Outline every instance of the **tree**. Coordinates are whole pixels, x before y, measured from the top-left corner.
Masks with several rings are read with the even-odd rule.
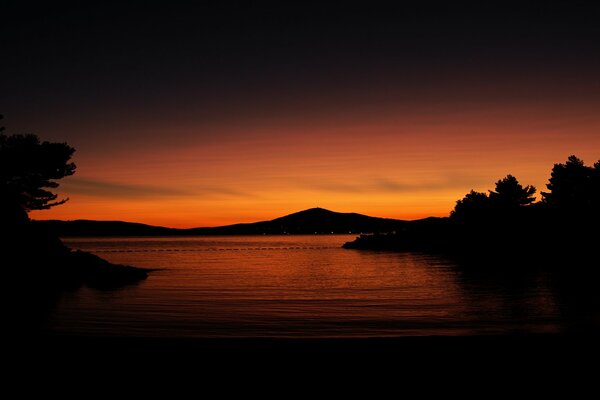
[[[489,214],[490,202],[487,194],[472,190],[467,194],[465,195],[463,199],[457,201],[454,210],[450,213],[451,218],[462,220],[475,220]]]
[[[46,209],[65,203],[68,199],[57,200],[57,195],[47,189],[56,189],[60,185],[54,181],[73,174],[76,168],[74,162],[69,162],[75,150],[65,143],[41,142],[37,135],[29,134],[5,135],[0,130],[0,216],[4,222],[14,222],[23,219],[27,211]]]
[[[510,212],[521,207],[528,205],[535,201],[534,195],[536,191],[535,187],[530,185],[523,187],[513,175],[507,175],[506,177],[496,182],[495,191],[489,191],[490,195],[472,190],[462,199],[457,201],[455,207],[450,216],[455,219],[466,221],[487,220],[494,218],[506,216],[506,212]]]
[[[514,176],[509,174],[504,178],[496,182],[495,191],[490,191],[490,200],[494,207],[506,210],[528,205],[535,201],[534,195],[536,191],[535,187],[530,185],[523,187]]]
[[[584,211],[599,205],[600,171],[600,162],[598,162],[592,167],[586,166],[582,160],[571,154],[564,164],[555,164],[552,170],[551,177],[547,186],[549,192],[542,192],[543,202],[555,209],[577,211]]]

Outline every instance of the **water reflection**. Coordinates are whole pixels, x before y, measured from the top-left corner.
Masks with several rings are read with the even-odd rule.
[[[425,254],[358,251],[340,249],[340,245],[349,239],[344,236],[286,236],[268,237],[102,239],[79,239],[68,242],[71,246],[95,252],[113,262],[160,269],[139,285],[105,293],[86,287],[62,297],[47,325],[48,331],[74,334],[176,337],[377,337],[416,335],[451,335],[561,332],[597,328],[597,295],[585,292],[592,298],[573,296],[577,291],[556,274],[530,268],[491,268],[487,265],[468,265]]]

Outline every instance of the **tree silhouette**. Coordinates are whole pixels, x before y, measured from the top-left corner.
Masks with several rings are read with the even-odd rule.
[[[536,191],[535,187],[530,185],[523,187],[515,177],[509,174],[504,178],[496,182],[495,191],[490,191],[490,200],[494,207],[496,207],[507,210],[508,209],[513,209],[533,203],[535,199],[534,195]]]
[[[465,195],[463,199],[457,201],[454,209],[450,215],[452,219],[465,220],[469,221],[478,219],[488,214],[490,207],[490,202],[487,194],[472,190],[467,194]]]
[[[73,174],[76,168],[75,164],[69,161],[75,150],[65,143],[51,143],[46,141],[42,142],[36,135],[30,134],[5,135],[0,132],[0,217],[4,223],[12,224],[27,220],[27,211],[46,209],[65,203],[68,199],[57,200],[57,195],[47,189],[56,189],[60,185],[54,181]]]
[[[582,160],[571,154],[564,164],[555,164],[552,170],[551,177],[547,186],[550,192],[542,192],[543,200],[546,204],[555,209],[566,211],[586,211],[591,208],[600,206],[600,161],[595,163],[593,167],[586,166]]]
[[[456,220],[466,221],[470,222],[477,221],[485,221],[491,218],[506,216],[507,212],[511,213],[515,210],[532,203],[535,201],[534,195],[536,191],[535,187],[530,185],[523,187],[513,175],[507,175],[506,177],[497,181],[495,191],[489,191],[490,195],[472,190],[462,199],[457,201],[454,209],[449,216]]]

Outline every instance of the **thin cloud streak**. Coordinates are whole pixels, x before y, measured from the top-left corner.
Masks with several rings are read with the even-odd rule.
[[[146,185],[131,183],[124,183],[84,178],[79,178],[73,177],[65,181],[62,186],[64,192],[89,196],[112,198],[128,198],[137,199],[142,198],[171,197],[182,197],[187,198],[196,196],[211,197],[256,197],[255,195],[224,187],[218,187],[214,186],[197,188],[198,187],[182,189],[165,186]]]
[[[301,183],[304,188],[323,192],[349,194],[354,193],[379,193],[392,194],[397,193],[401,194],[406,193],[444,191],[450,189],[478,188],[483,182],[487,182],[480,178],[475,177],[449,176],[440,180],[418,183],[406,182],[383,179],[371,179],[361,182],[347,183],[341,184],[334,182],[319,182]]]

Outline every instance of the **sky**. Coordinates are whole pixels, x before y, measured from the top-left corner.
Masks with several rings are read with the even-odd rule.
[[[120,220],[175,227],[211,226],[270,219],[312,207],[392,218],[409,219],[448,215],[457,200],[471,189],[486,191],[507,174],[514,174],[521,182],[544,190],[552,167],[574,153],[590,164],[600,159],[600,7],[566,2],[556,5],[489,5],[473,7],[420,5],[385,9],[372,2],[342,5],[327,2],[272,5],[232,1],[218,7],[170,2],[123,1],[115,5],[91,2],[39,4],[6,0],[1,11],[0,111],[8,133],[36,133],[44,140],[66,142],[76,148],[77,174],[62,181],[58,193],[71,201],[52,210],[32,212],[32,218]]]

